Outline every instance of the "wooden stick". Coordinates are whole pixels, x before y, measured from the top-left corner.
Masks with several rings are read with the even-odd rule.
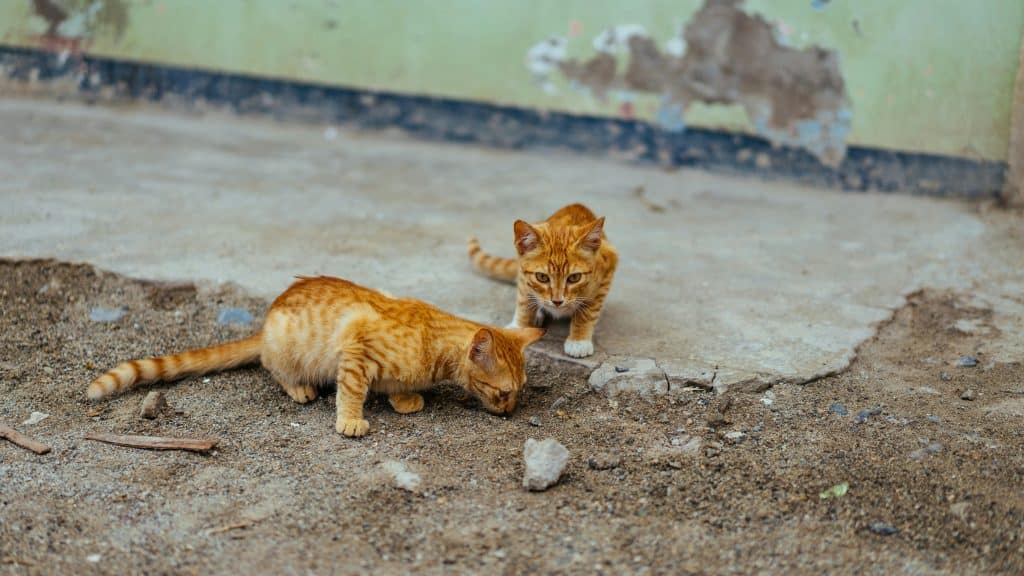
[[[21,434],[11,427],[5,424],[0,423],[0,437],[8,440],[18,446],[32,451],[40,455],[50,452],[50,447],[25,436]]]
[[[100,433],[87,433],[84,438],[88,440],[92,440],[126,447],[157,450],[181,450],[205,453],[217,446],[220,440],[212,439],[184,439],[161,437],[130,435],[119,435]]]
[[[255,523],[250,520],[244,520],[226,525],[217,528],[213,528],[206,531],[206,535],[214,535],[238,529],[243,529],[253,525]]]

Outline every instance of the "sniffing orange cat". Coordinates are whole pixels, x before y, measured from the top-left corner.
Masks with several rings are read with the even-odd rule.
[[[555,318],[571,317],[570,333],[564,344],[565,354],[575,357],[584,357],[593,354],[592,336],[616,269],[618,256],[603,232],[604,218],[598,218],[583,204],[572,204],[559,210],[543,222],[532,225],[518,219],[514,225],[515,244],[519,260],[492,256],[483,252],[476,238],[470,238],[468,251],[470,259],[480,270],[497,279],[518,282],[518,294],[515,315],[510,328],[542,325],[545,315]]]
[[[347,436],[365,436],[370,426],[363,416],[363,405],[369,391],[386,392],[393,408],[401,414],[421,411],[424,400],[418,392],[441,380],[453,380],[475,395],[490,412],[505,414],[513,411],[526,380],[523,349],[545,334],[540,328],[502,329],[484,326],[455,316],[418,300],[393,298],[339,278],[325,277],[301,277],[270,306],[261,332],[243,340],[169,356],[124,362],[93,381],[88,388],[88,398],[96,400],[146,382],[164,381],[233,368],[259,360],[295,402],[305,403],[317,398],[319,385],[334,380],[338,389],[336,431]]]

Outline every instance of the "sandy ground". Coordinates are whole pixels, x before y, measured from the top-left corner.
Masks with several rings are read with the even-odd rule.
[[[372,434],[356,441],[334,433],[332,396],[303,406],[291,402],[258,367],[164,386],[172,409],[153,421],[139,418],[142,390],[94,406],[84,398],[84,388],[101,369],[126,358],[174,351],[238,337],[255,327],[217,325],[216,316],[224,306],[244,306],[260,318],[268,304],[229,287],[214,290],[140,282],[82,266],[43,261],[0,261],[0,419],[54,448],[43,457],[0,442],[0,574],[89,573],[596,573],[747,574],[751,573],[1018,574],[1024,572],[1024,427],[1024,366],[994,362],[977,352],[994,333],[987,313],[941,291],[918,293],[866,344],[848,371],[804,386],[781,384],[760,394],[676,390],[669,396],[608,398],[591,390],[579,368],[538,355],[530,360],[531,387],[519,411],[509,417],[490,416],[445,384],[429,395],[422,414],[396,415],[380,397],[367,403]],[[523,444],[528,437],[558,439],[573,456],[560,484],[541,494],[522,490]],[[141,451],[85,441],[89,431],[217,438],[222,442],[213,454]],[[399,487],[384,465],[394,460],[421,478],[412,491]],[[94,307],[126,310],[115,323],[89,320]],[[847,494],[824,500],[819,493],[846,482]],[[971,368],[954,366],[961,356],[975,354],[980,364]],[[34,410],[50,414],[38,424],[21,424]],[[857,413],[874,408],[881,411],[856,424]],[[724,435],[737,430],[746,436],[735,443]]]

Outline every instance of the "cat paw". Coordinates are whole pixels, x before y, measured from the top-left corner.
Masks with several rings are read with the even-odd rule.
[[[396,412],[402,414],[408,414],[418,412],[422,410],[424,406],[424,401],[423,396],[417,393],[397,393],[389,396],[389,402]]]
[[[305,404],[317,398],[317,389],[313,386],[306,386],[300,385],[298,386],[289,386],[284,388],[286,392],[296,403]]]
[[[337,421],[336,428],[337,432],[349,437],[360,437],[366,435],[369,429],[368,421],[364,419],[344,419]]]
[[[570,340],[566,339],[564,343],[564,352],[569,356],[577,358],[580,358],[592,355],[594,351],[592,340]]]

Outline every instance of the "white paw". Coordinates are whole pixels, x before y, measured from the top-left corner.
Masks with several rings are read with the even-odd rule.
[[[513,329],[520,328],[520,327],[516,320],[512,319],[514,320],[505,325],[506,330],[507,329]]]
[[[594,351],[592,340],[570,340],[566,339],[564,343],[564,350],[567,355],[576,358],[580,358],[592,355]]]

